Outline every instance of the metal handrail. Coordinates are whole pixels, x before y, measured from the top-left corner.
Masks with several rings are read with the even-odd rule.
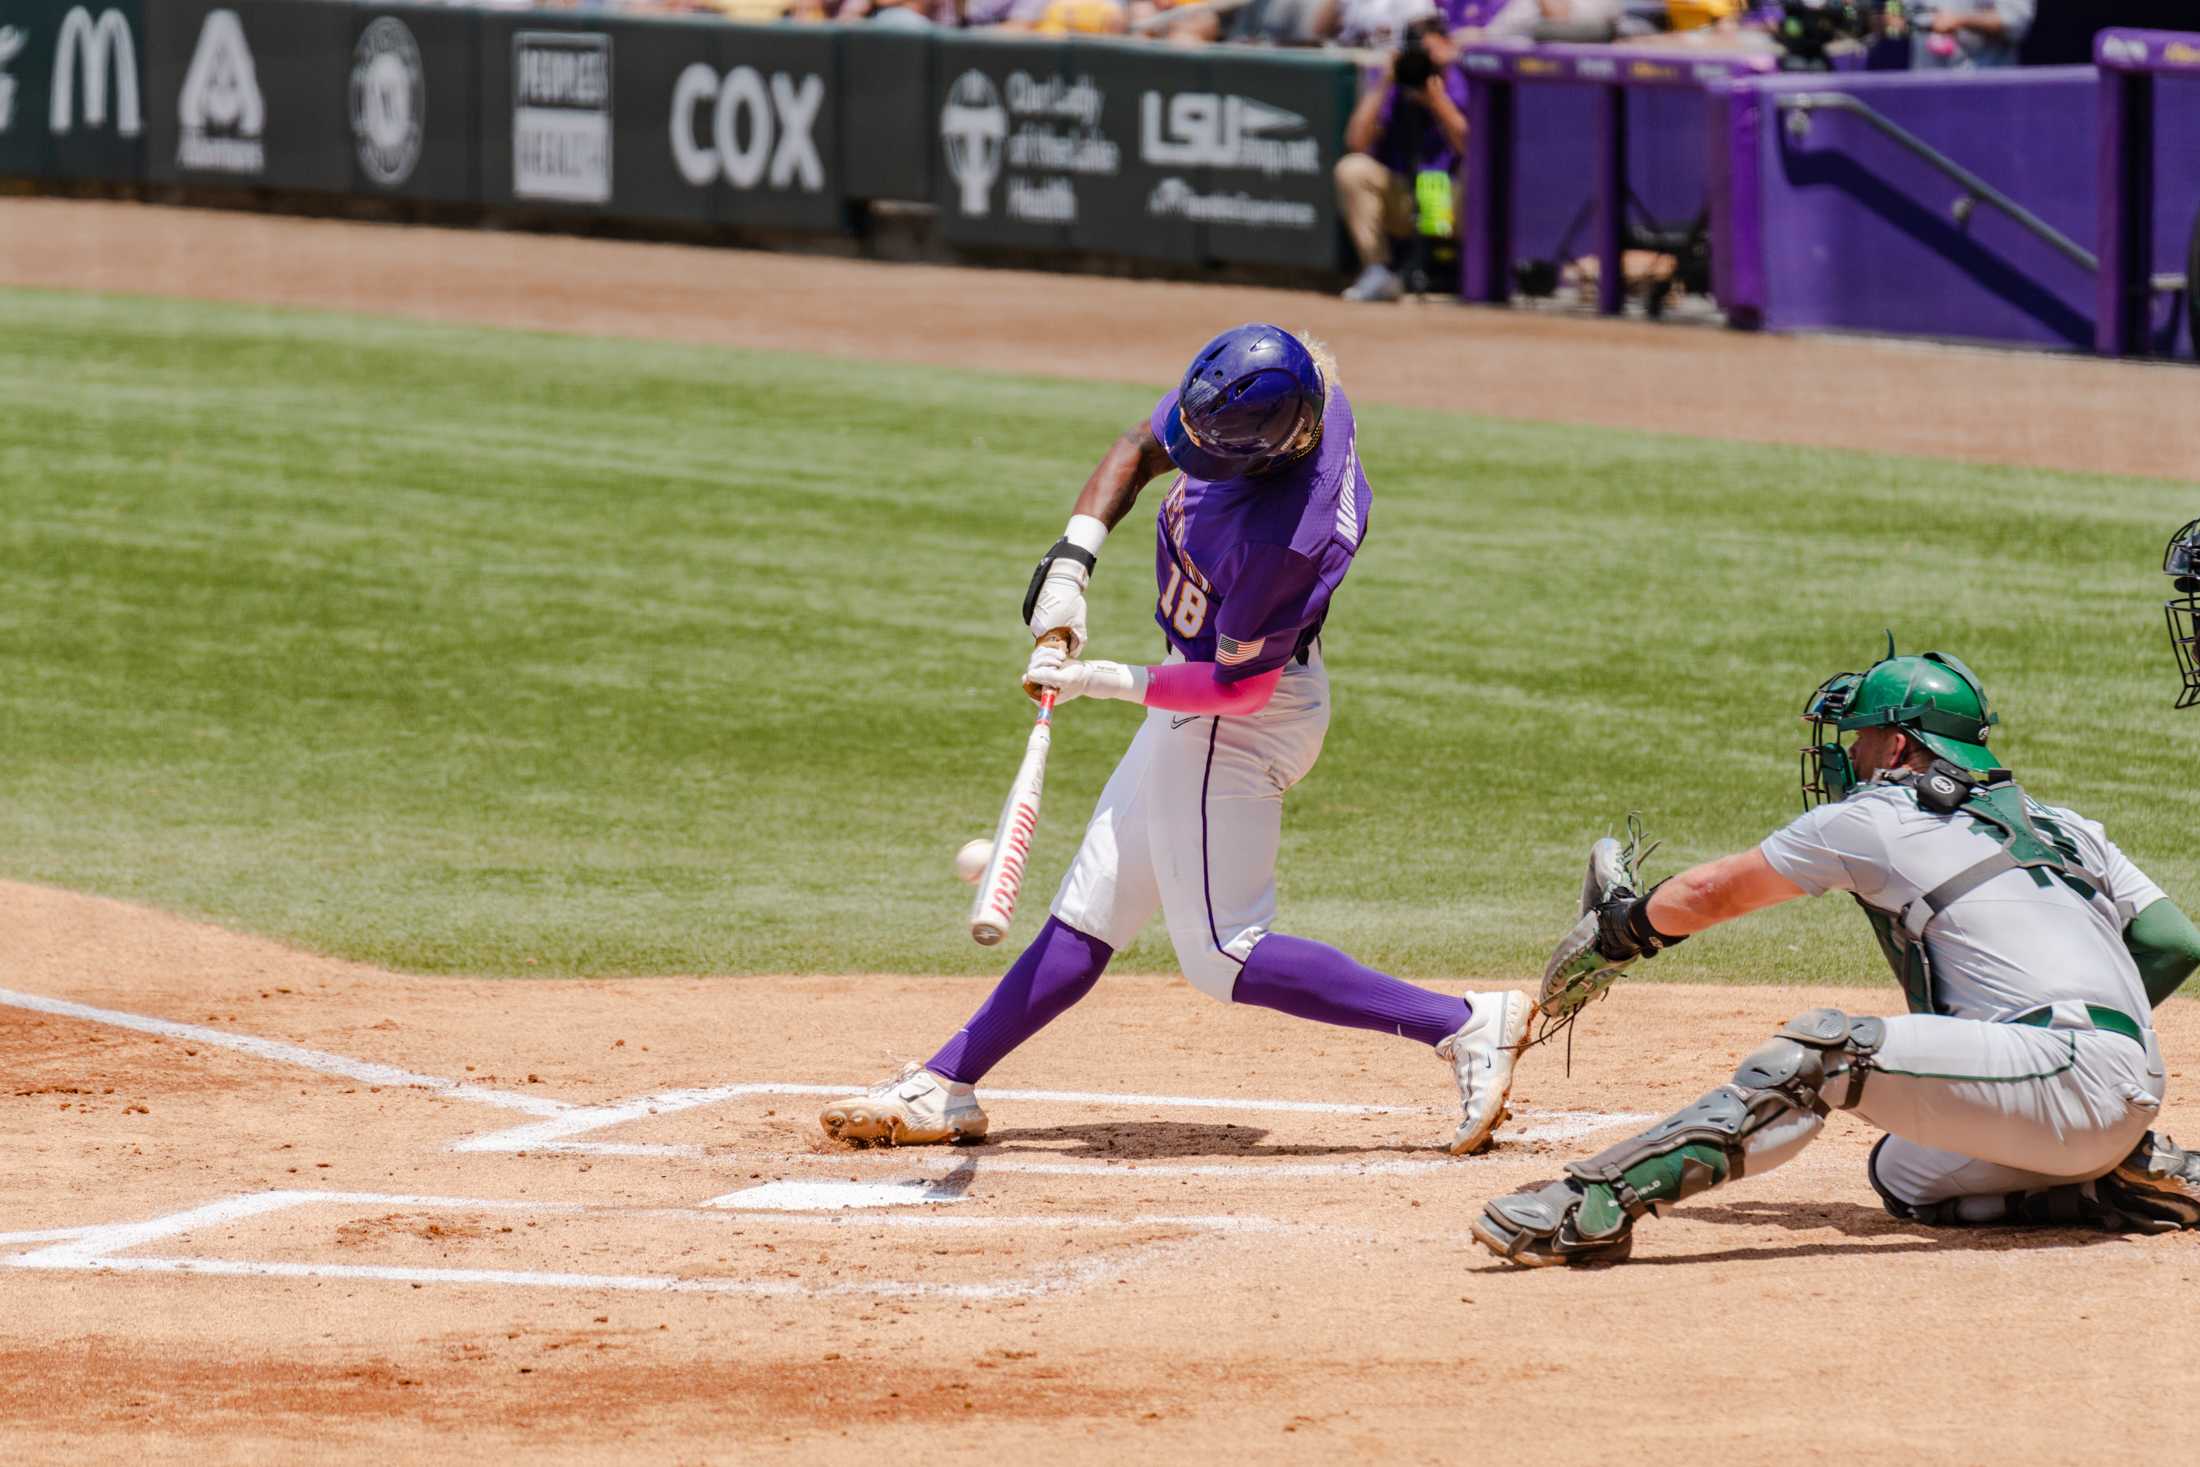
[[[1978,202],[1997,209],[2060,254],[2087,271],[2097,273],[2100,267],[2098,256],[1920,138],[1852,95],[1834,92],[1809,92],[1780,95],[1776,104],[1779,111],[1793,115],[1790,126],[1799,135],[1808,128],[1809,113],[1822,110],[1852,113],[1966,190],[1966,199],[1958,202],[1957,217],[1960,223]]]

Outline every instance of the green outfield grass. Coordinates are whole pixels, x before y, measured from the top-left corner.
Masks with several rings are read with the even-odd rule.
[[[949,854],[989,825],[1028,728],[1016,609],[1030,565],[1108,438],[1151,404],[1152,390],[110,297],[0,292],[0,875],[132,898],[403,970],[503,974],[993,970],[1004,958],[971,945]],[[2173,893],[2196,897],[2195,718],[2172,716],[2157,554],[2195,499],[2175,485],[1364,409],[1360,450],[1377,492],[1370,539],[1330,621],[1336,714],[1325,757],[1288,810],[1280,924],[1421,979],[1531,974],[1570,912],[1586,843],[1636,807],[1668,842],[1657,869],[1753,841],[1795,810],[1796,708],[1824,674],[1871,661],[1890,623],[1907,649],[1954,649],[1985,676],[2007,723],[1997,744],[2038,794],[2096,814]],[[1781,910],[1659,959],[1646,976],[1743,981],[1870,977],[1878,969],[1863,922],[1838,898]],[[1135,713],[1116,704],[1064,710],[1022,935],[1031,932]],[[1153,657],[1150,499],[1103,558],[1093,609],[1097,656]],[[1124,961],[1136,971],[1174,967],[1158,924]]]

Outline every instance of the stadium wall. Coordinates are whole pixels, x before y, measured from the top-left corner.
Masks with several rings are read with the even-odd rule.
[[[229,197],[239,190],[521,211],[555,220],[724,227],[828,236],[857,233],[872,202],[936,205],[943,238],[968,249],[1335,271],[1343,257],[1331,179],[1356,81],[1343,57],[1220,50],[1179,52],[1126,43],[866,32],[852,27],[760,27],[701,21],[275,0],[7,0],[0,14],[0,175],[43,183],[142,185]]]

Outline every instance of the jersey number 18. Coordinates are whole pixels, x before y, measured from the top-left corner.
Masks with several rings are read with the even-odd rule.
[[[1169,581],[1158,599],[1158,609],[1180,635],[1187,639],[1197,638],[1202,628],[1209,604],[1206,593],[1184,576],[1180,567],[1172,566]]]

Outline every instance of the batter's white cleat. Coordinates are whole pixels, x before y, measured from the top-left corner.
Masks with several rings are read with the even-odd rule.
[[[981,1140],[988,1130],[989,1120],[975,1099],[973,1086],[947,1080],[913,1061],[896,1076],[861,1095],[831,1103],[820,1113],[820,1124],[834,1140],[891,1145],[930,1144]]]
[[[1454,1155],[1472,1154],[1485,1148],[1507,1113],[1505,1107],[1518,1057],[1525,1046],[1529,1022],[1535,1008],[1531,999],[1519,990],[1464,995],[1472,1013],[1466,1025],[1439,1043],[1436,1052],[1453,1063],[1463,1106],[1463,1119],[1448,1149]]]

